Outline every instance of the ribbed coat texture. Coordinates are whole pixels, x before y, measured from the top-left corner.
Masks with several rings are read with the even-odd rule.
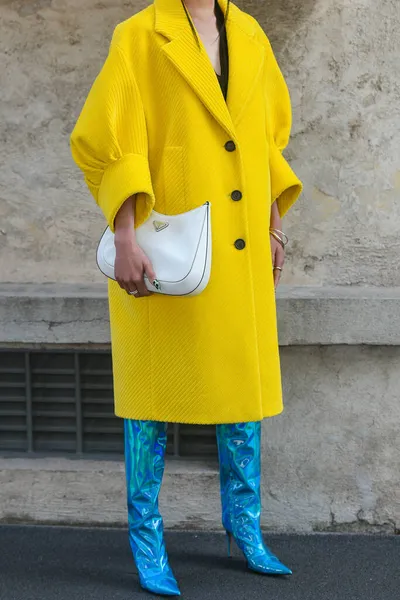
[[[291,125],[290,95],[267,38],[257,21],[231,2],[226,23],[229,55],[229,83],[226,103],[206,49],[188,21],[181,0],[158,0],[126,21],[116,26],[106,60],[89,93],[71,136],[72,154],[109,226],[114,232],[114,218],[125,199],[137,193],[135,227],[146,221],[153,209],[165,214],[181,213],[210,201],[212,206],[212,266],[210,282],[199,296],[180,298],[156,294],[138,299],[126,293],[114,280],[108,280],[110,322],[116,415],[120,417],[200,424],[254,421],[280,413],[283,407],[269,227],[271,204],[276,200],[282,217],[298,197],[303,186],[281,153],[288,143]],[[238,250],[234,243],[238,239],[245,240],[245,247]],[[219,0],[225,13],[228,0]]]

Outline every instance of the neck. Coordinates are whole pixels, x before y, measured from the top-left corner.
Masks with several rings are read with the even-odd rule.
[[[214,13],[214,0],[184,0],[186,6],[192,17],[197,18],[195,17],[203,18],[208,16]]]

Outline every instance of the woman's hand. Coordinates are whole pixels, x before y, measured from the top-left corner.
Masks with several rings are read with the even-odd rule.
[[[275,237],[270,234],[272,262],[274,281],[275,290],[279,283],[281,274],[281,270],[273,267],[280,267],[282,270],[283,268],[285,257],[285,252],[282,246]]]
[[[137,243],[134,225],[134,210],[136,197],[132,196],[125,201],[120,208],[115,218],[115,229],[114,242],[116,249],[116,256],[114,268],[115,277],[121,288],[128,293],[136,292],[133,297],[148,296],[154,294],[147,289],[144,280],[144,273],[152,283],[155,279],[155,274],[151,262],[142,249]]]
[[[146,286],[144,280],[144,273],[151,282],[155,280],[155,274],[151,262],[140,246],[138,245],[131,232],[127,231],[116,231],[115,238],[116,256],[114,268],[115,273],[115,277],[121,288],[125,290],[129,293],[137,290],[138,294],[132,294],[136,297],[151,295],[153,292],[149,291]]]
[[[272,264],[274,280],[274,285],[276,290],[279,283],[284,262],[285,258],[285,252],[283,247],[281,243],[270,233],[271,246]],[[271,206],[271,212],[270,227],[273,229],[282,230],[282,222],[276,200]],[[281,267],[279,268],[274,268],[275,267]]]

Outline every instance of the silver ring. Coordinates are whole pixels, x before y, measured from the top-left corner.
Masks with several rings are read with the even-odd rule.
[[[275,269],[279,269],[277,270],[283,271],[282,267],[276,266],[275,267],[274,265],[273,270]]]
[[[130,295],[137,295],[139,293],[138,290],[136,290],[128,292]]]

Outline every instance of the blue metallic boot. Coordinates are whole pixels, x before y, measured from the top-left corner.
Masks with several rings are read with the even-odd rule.
[[[232,536],[244,554],[249,568],[258,572],[273,575],[285,575],[293,573],[290,569],[283,565],[264,543],[260,526],[261,501],[260,490],[260,476],[261,460],[260,456],[261,438],[261,421],[239,423],[217,424],[216,431],[220,470],[220,485],[222,512],[222,523],[226,531],[228,544],[228,555],[231,556],[231,540]]]
[[[163,537],[163,520],[158,508],[158,497],[161,486],[164,469],[164,461],[167,438],[167,423],[159,421],[124,419],[124,442],[129,534],[129,540],[138,572],[141,586],[151,592],[167,595],[181,595],[178,586],[169,564]]]

